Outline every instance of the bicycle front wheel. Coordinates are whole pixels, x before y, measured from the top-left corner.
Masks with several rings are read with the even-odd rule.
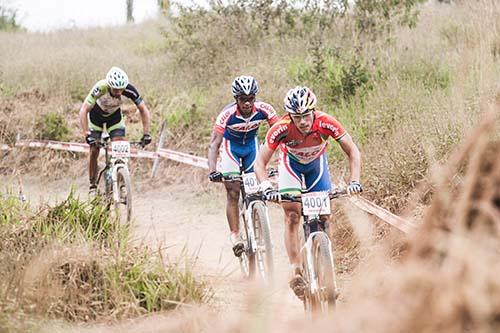
[[[120,224],[127,224],[131,222],[132,216],[132,199],[131,184],[129,172],[126,167],[118,167],[117,170],[117,174],[116,187],[117,195],[114,196],[114,205],[116,217]]]
[[[255,261],[256,267],[261,278],[271,284],[274,272],[273,249],[271,235],[270,224],[265,204],[262,202],[257,202],[253,205],[252,214],[256,247]]]
[[[325,313],[335,308],[336,302],[336,286],[334,266],[333,256],[329,239],[326,233],[319,233],[314,236],[312,245],[314,270],[317,288],[311,294],[311,305],[313,313]]]

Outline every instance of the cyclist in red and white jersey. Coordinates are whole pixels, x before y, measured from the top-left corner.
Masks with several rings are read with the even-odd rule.
[[[126,99],[133,101],[140,113],[143,127],[143,136],[141,140],[145,146],[151,142],[151,137],[149,133],[150,127],[150,113],[145,103],[136,88],[129,82],[127,74],[121,69],[117,67],[112,67],[108,72],[105,79],[99,81],[95,84],[82,104],[79,114],[81,128],[86,141],[90,145],[89,168],[89,180],[90,184],[89,191],[90,196],[94,196],[96,192],[97,162],[100,148],[96,146],[97,141],[101,138],[104,123],[112,140],[124,140],[126,133],[126,129],[121,110],[121,106]]]
[[[224,176],[240,174],[240,161],[245,172],[252,172],[259,147],[257,135],[258,129],[263,122],[267,122],[271,125],[278,121],[278,117],[274,109],[270,104],[260,101],[256,101],[256,95],[259,89],[255,78],[248,76],[237,76],[232,83],[232,93],[235,101],[224,108],[217,117],[213,131],[208,154],[209,176],[210,181],[220,181]],[[238,203],[240,188],[238,183],[224,182],[227,194],[226,214],[230,230],[230,238],[233,245],[233,251],[236,256],[240,256],[244,250],[244,244],[240,234],[239,226]],[[220,170],[216,170],[218,153],[221,157]]]
[[[327,191],[331,190],[331,184],[326,152],[327,140],[330,137],[337,141],[349,159],[350,179],[347,191],[351,194],[362,192],[360,181],[361,158],[359,150],[351,137],[334,117],[316,109],[317,98],[309,88],[299,86],[289,90],[284,100],[284,106],[287,114],[271,127],[266,136],[266,141],[264,146],[259,152],[255,166],[256,175],[260,183],[260,188],[268,200],[278,201],[281,193],[299,194],[308,192]],[[290,281],[290,286],[298,297],[303,297],[305,282],[302,277],[300,269],[300,254],[298,232],[301,214],[301,203],[282,202],[282,206],[285,216],[285,244],[292,270],[292,277]],[[279,146],[280,150],[280,160],[278,169],[279,177],[279,191],[274,189],[268,179],[266,171],[266,167],[274,152]],[[321,216],[327,222],[330,216]]]

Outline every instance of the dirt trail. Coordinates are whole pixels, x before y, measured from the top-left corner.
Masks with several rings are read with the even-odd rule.
[[[141,241],[152,246],[159,246],[167,248],[166,252],[169,258],[173,260],[186,254],[195,260],[195,272],[207,277],[214,289],[216,304],[220,311],[237,310],[246,311],[245,306],[254,286],[242,277],[238,262],[232,253],[225,213],[225,200],[221,185],[214,191],[198,195],[192,194],[192,186],[186,185],[173,185],[167,187],[151,189],[140,195],[134,203],[135,215],[137,223],[135,231],[136,241]],[[264,298],[268,298],[273,303],[286,303],[290,310],[302,313],[302,305],[290,292],[287,286],[288,262],[283,242],[283,225],[281,212],[279,207],[270,207],[270,215],[275,254],[276,278],[276,284],[272,288],[267,286]]]
[[[238,262],[232,253],[225,213],[225,199],[222,186],[215,185],[214,189],[200,194],[193,191],[193,184],[189,184],[162,186],[140,183],[134,185],[134,202],[133,206],[135,219],[134,242],[141,243],[154,249],[162,248],[167,261],[177,261],[187,257],[194,261],[194,270],[196,274],[208,280],[214,292],[214,309],[223,316],[232,311],[237,315],[246,312],[249,301],[257,287],[242,278]],[[272,235],[274,244],[276,277],[274,287],[265,287],[265,292],[259,297],[273,308],[282,308],[284,317],[294,314],[299,316],[303,314],[302,304],[291,293],[287,286],[288,270],[288,261],[283,242],[283,225],[281,208],[271,205],[270,212]],[[42,202],[55,202],[64,199],[69,194],[71,187],[82,198],[86,198],[86,177],[73,179],[71,184],[66,181],[47,181],[25,177],[23,181],[25,194],[34,206]],[[0,178],[4,188],[18,189],[17,180],[11,177]]]

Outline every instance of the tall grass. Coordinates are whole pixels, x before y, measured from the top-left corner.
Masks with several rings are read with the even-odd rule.
[[[71,139],[82,141],[77,117],[79,105],[94,83],[103,77],[111,65],[119,65],[125,69],[151,109],[154,137],[164,119],[170,120],[172,133],[167,142],[170,147],[205,155],[215,117],[224,105],[231,101],[230,83],[237,74],[251,74],[257,78],[261,87],[259,98],[273,104],[281,113],[283,96],[289,88],[298,84],[310,86],[318,94],[320,108],[338,117],[361,147],[363,154],[363,182],[369,195],[391,208],[398,209],[405,205],[404,197],[427,175],[432,162],[446,159],[449,151],[459,143],[466,129],[477,121],[480,105],[494,96],[499,87],[499,8],[494,0],[483,0],[473,3],[456,1],[451,4],[428,2],[418,6],[419,16],[413,16],[403,8],[390,13],[387,23],[373,7],[359,7],[367,12],[323,10],[321,6],[303,9],[233,1],[229,8],[213,2],[211,10],[187,9],[177,18],[165,17],[139,25],[101,29],[69,30],[44,34],[1,32],[0,37],[3,47],[0,51],[0,141],[11,142],[18,131],[26,137],[38,136],[35,118],[54,112],[63,117]],[[142,128],[135,108],[125,112],[129,133],[133,136],[141,135]],[[344,156],[338,148],[331,148],[331,162],[338,167],[334,173],[345,174]],[[19,161],[9,155],[4,163],[19,165]],[[372,24],[380,24],[375,32],[367,28]],[[407,22],[404,27],[397,26],[395,22]],[[75,161],[83,168],[85,160]],[[405,1],[399,5],[419,2]],[[368,20],[362,25],[356,20]],[[396,199],[383,199],[394,195]]]
[[[67,199],[54,206],[46,205],[34,211],[14,198],[1,196],[0,201],[1,212],[0,239],[2,246],[0,258],[0,309],[15,316],[20,313],[34,315],[39,318],[62,318],[74,321],[87,321],[128,317],[175,308],[185,303],[209,301],[211,296],[209,287],[193,275],[190,261],[164,263],[160,251],[130,245],[128,232],[119,227],[118,223],[110,219],[108,210],[97,202],[83,202],[70,193]]]

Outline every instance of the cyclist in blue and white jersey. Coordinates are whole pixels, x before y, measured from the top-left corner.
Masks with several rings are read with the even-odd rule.
[[[245,172],[252,172],[259,146],[257,135],[258,128],[265,120],[271,126],[279,119],[274,109],[270,104],[260,101],[256,101],[256,95],[259,89],[255,78],[248,76],[237,76],[232,83],[232,93],[235,101],[225,107],[218,116],[214,127],[208,153],[209,181],[221,181],[223,176],[240,174],[240,158]],[[240,256],[244,250],[244,244],[240,235],[238,210],[239,188],[239,183],[225,182],[225,186],[227,194],[226,214],[230,230],[230,237],[235,255]],[[216,170],[217,160],[220,148],[221,164],[220,170]]]
[[[99,149],[96,145],[97,141],[101,138],[104,123],[112,140],[117,140],[124,139],[126,134],[126,129],[120,106],[128,99],[132,100],[137,107],[140,113],[143,127],[143,136],[141,140],[145,146],[151,142],[151,137],[149,133],[150,127],[150,113],[146,105],[135,87],[129,83],[127,74],[121,69],[117,67],[112,67],[108,72],[105,79],[97,82],[93,87],[80,108],[79,117],[82,131],[86,141],[90,146],[89,171],[89,179],[90,183],[89,192],[91,196],[95,195],[96,189],[97,167],[97,161],[99,153]]]

